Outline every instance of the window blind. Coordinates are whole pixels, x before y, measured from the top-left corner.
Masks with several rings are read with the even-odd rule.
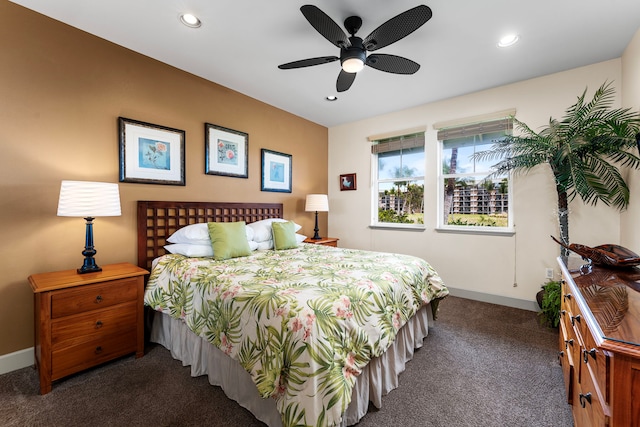
[[[373,154],[375,154],[419,147],[424,147],[425,143],[425,133],[423,132],[395,137],[377,141],[375,141],[371,149]]]
[[[513,120],[510,118],[502,118],[502,119],[470,124],[452,127],[438,130],[437,139],[441,141],[445,140],[461,138],[490,133],[501,132],[507,133],[513,131]]]

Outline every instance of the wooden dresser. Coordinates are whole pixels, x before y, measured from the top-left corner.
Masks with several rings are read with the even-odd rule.
[[[572,405],[575,426],[625,426],[640,426],[640,269],[612,269],[586,265],[582,258],[570,257],[566,260],[558,259],[563,276],[559,341],[559,359],[563,370],[567,402]]]
[[[78,274],[76,270],[70,270],[30,275],[29,279],[34,295],[35,337],[35,359],[39,374],[41,395],[51,391],[53,381],[124,355],[134,353],[141,358],[144,353],[144,334],[143,311],[144,276],[148,271],[128,263],[106,265],[101,272]]]

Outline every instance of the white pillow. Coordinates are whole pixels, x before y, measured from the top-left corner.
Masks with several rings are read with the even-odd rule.
[[[214,255],[212,244],[203,245],[197,244],[186,244],[175,244],[165,245],[164,248],[169,252],[175,254],[179,254],[190,257],[203,257],[212,256]],[[258,250],[258,243],[253,241],[249,241],[249,246],[252,251]]]
[[[210,238],[207,223],[199,223],[182,227],[172,234],[167,240],[167,242],[177,244],[183,244],[210,245],[212,244]],[[252,241],[254,236],[254,230],[247,227],[246,228],[247,241]]]
[[[207,245],[211,246],[211,241],[209,235],[208,228],[206,223],[200,223],[196,224],[188,225],[179,229],[170,236],[167,240],[168,242],[176,244],[194,244]]]
[[[173,254],[179,254],[190,257],[202,257],[213,256],[214,252],[211,243],[206,245],[196,244],[186,244],[183,243],[179,244],[170,244],[164,246],[165,250]]]
[[[258,247],[258,250],[266,250],[273,249],[274,246],[273,241],[274,240],[270,239],[265,241],[257,243]]]
[[[266,250],[273,249],[274,247],[274,243],[273,239],[271,239],[261,242],[248,242],[251,243],[249,244],[254,243],[257,245],[257,249],[260,250]],[[303,242],[307,237],[307,236],[299,234],[295,234],[296,240],[296,242],[299,244]]]
[[[272,230],[271,226],[272,222],[287,222],[287,220],[279,218],[271,218],[247,224],[247,228],[250,228],[254,230],[253,240],[259,243],[272,239]],[[296,232],[300,230],[303,227],[294,222],[294,227]]]

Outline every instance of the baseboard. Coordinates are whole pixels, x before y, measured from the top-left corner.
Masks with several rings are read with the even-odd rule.
[[[0,356],[0,375],[6,373],[34,365],[34,348],[32,347],[26,349],[3,355]]]
[[[539,307],[535,301],[524,300],[479,292],[455,288],[447,287],[450,293],[450,295],[463,298],[506,306],[531,311],[539,311]]]

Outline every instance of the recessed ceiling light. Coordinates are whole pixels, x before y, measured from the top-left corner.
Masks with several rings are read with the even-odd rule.
[[[185,13],[185,14],[180,15],[180,21],[185,25],[191,28],[199,28],[202,24],[200,20],[194,15],[189,13]]]
[[[506,47],[511,46],[518,42],[519,38],[519,35],[515,34],[508,34],[500,39],[498,43],[499,48],[500,47]]]
[[[336,101],[338,98],[334,95],[330,95],[325,98],[328,101]]]

